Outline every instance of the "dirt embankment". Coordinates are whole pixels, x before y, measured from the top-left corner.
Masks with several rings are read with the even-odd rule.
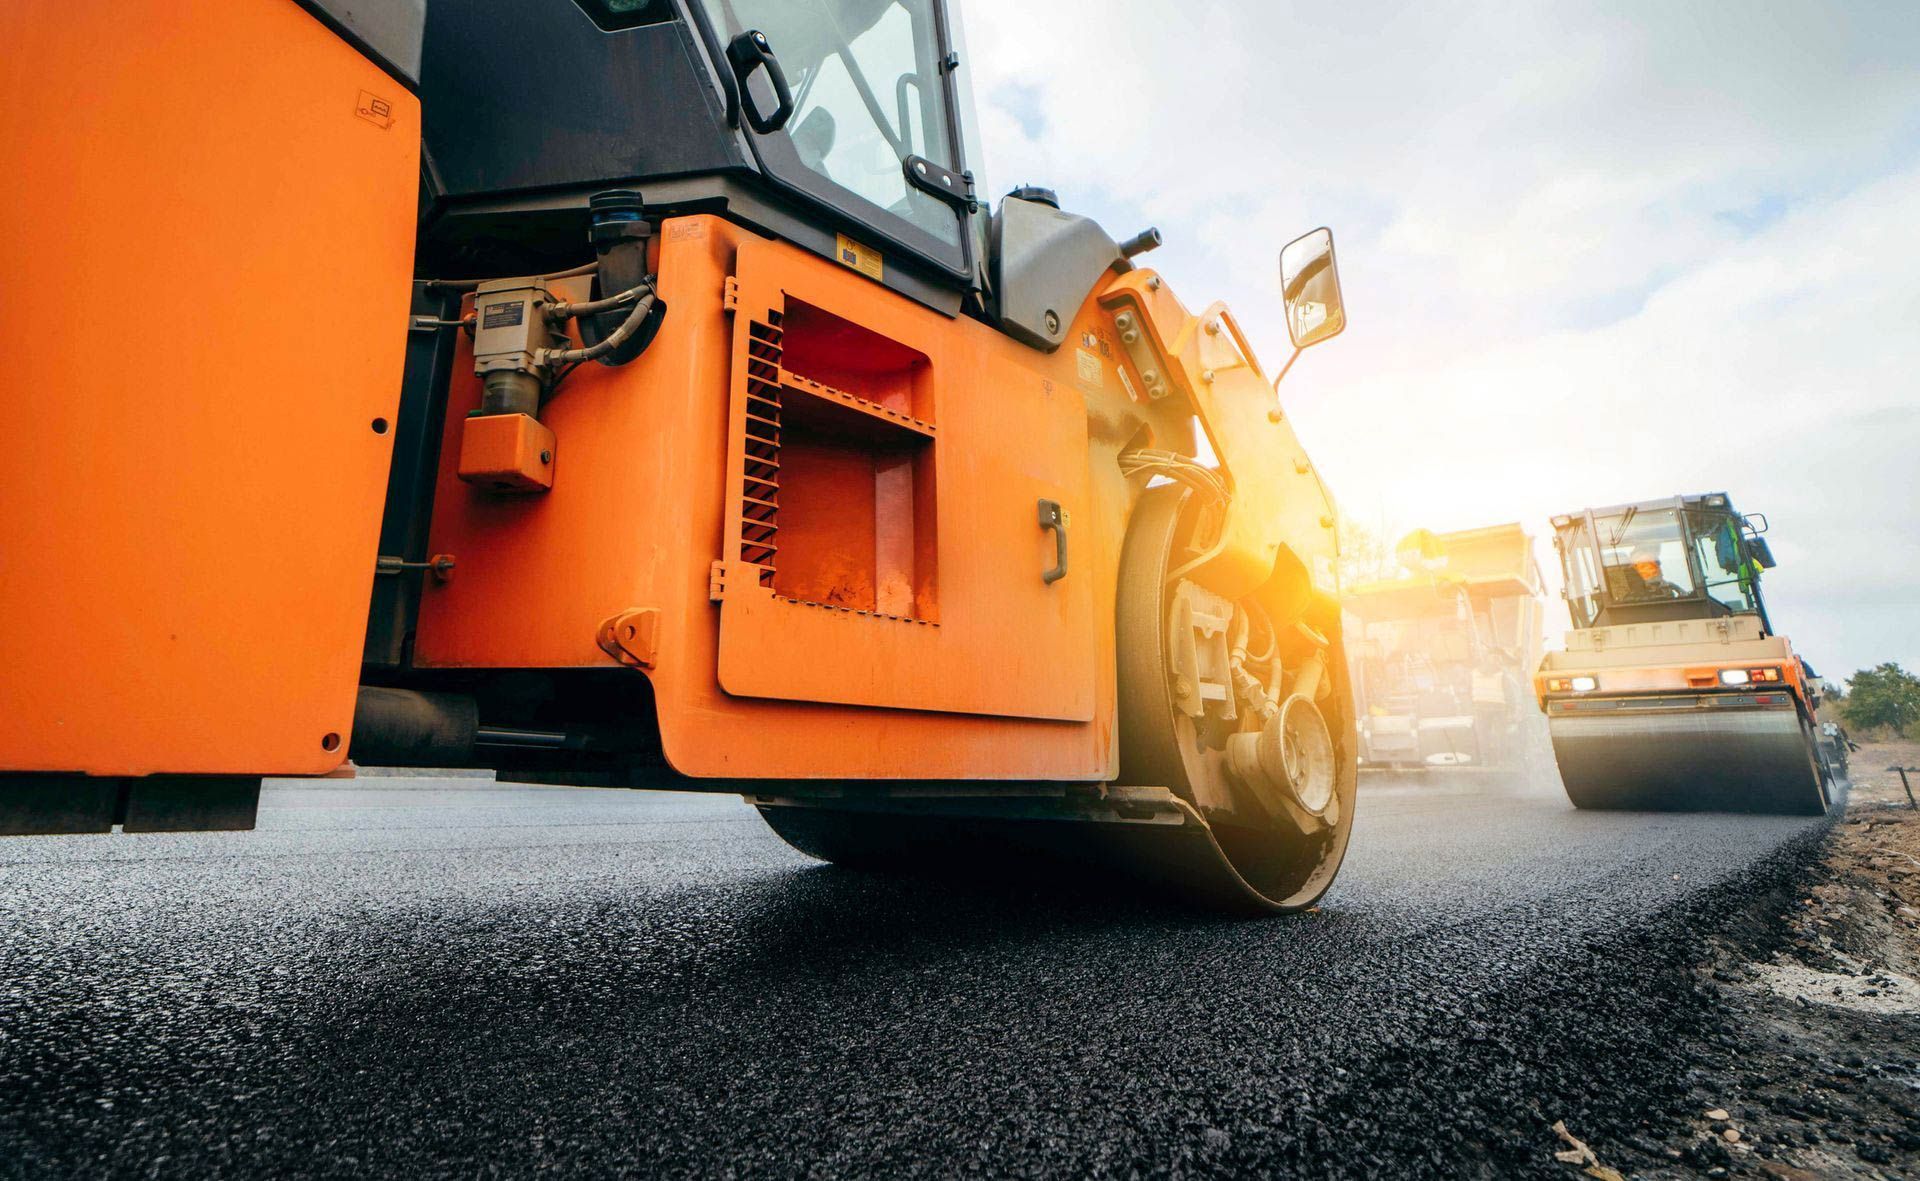
[[[1846,812],[1823,843],[1821,857],[1802,878],[1735,921],[1713,941],[1710,958],[1699,968],[1699,989],[1715,997],[1722,1021],[1693,1056],[1701,1065],[1689,1075],[1698,1111],[1688,1131],[1668,1142],[1666,1164],[1639,1172],[1641,1177],[1744,1176],[1782,1179],[1920,1177],[1920,812],[1910,807],[1894,766],[1920,767],[1920,742],[1866,744],[1851,757],[1855,786]],[[1920,795],[1920,774],[1908,773]]]

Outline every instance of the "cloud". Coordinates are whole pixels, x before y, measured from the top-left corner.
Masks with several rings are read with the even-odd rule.
[[[1157,222],[1169,244],[1150,259],[1194,305],[1226,297],[1274,363],[1284,358],[1273,260],[1283,240],[1322,222],[1335,227],[1352,328],[1296,366],[1282,393],[1342,504],[1365,520],[1443,528],[1518,518],[1534,524],[1572,507],[1720,488],[1771,519],[1782,564],[1770,584],[1776,621],[1823,670],[1842,672],[1892,658],[1920,668],[1919,524],[1914,520],[1920,415],[1920,27],[1908,5],[1745,4],[1317,6],[976,0],[966,10],[990,191],[1043,182],[1121,235]]]

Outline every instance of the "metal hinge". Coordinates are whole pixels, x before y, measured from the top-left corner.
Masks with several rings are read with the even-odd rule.
[[[599,647],[622,664],[632,667],[651,668],[656,662],[660,611],[652,607],[628,610],[608,618],[600,626],[596,638]]]
[[[710,565],[709,588],[709,595],[710,601],[719,602],[725,598],[727,562],[716,560]]]
[[[908,182],[919,189],[966,210],[970,213],[977,211],[978,203],[975,193],[973,174],[969,171],[956,171],[924,157],[910,154],[903,161],[903,169]]]
[[[724,280],[723,295],[723,312],[732,312],[737,310],[739,302],[739,284],[736,277],[729,276]]]

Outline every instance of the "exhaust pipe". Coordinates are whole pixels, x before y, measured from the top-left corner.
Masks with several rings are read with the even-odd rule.
[[[470,696],[364,685],[359,688],[349,752],[356,762],[365,765],[404,766],[471,766],[479,725],[477,701]]]

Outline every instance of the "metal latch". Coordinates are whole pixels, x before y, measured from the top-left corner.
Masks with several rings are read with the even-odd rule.
[[[396,555],[379,555],[376,559],[375,576],[396,576],[406,571],[413,570],[427,571],[438,581],[447,581],[455,567],[455,558],[448,554],[438,554],[423,562],[408,561]]]

